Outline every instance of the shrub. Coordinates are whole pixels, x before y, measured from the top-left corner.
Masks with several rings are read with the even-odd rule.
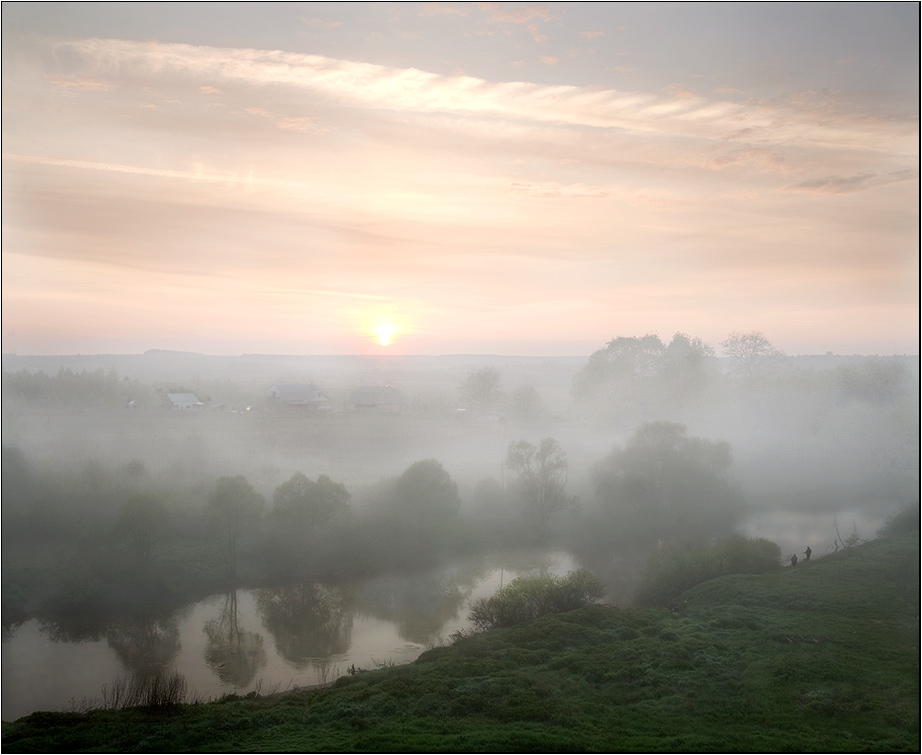
[[[892,537],[902,535],[911,532],[918,534],[920,526],[920,515],[918,503],[911,503],[900,511],[891,516],[884,525],[878,531],[878,536],[883,537]]]
[[[531,620],[548,613],[559,613],[574,610],[600,599],[606,590],[604,586],[591,572],[580,568],[562,577],[550,575],[517,578],[488,599],[480,599],[473,604],[469,618],[479,630],[513,626]]]
[[[187,683],[184,677],[177,672],[159,671],[150,675],[136,675],[129,679],[119,677],[110,685],[105,685],[102,689],[102,707],[110,710],[140,706],[149,707],[159,707],[179,705],[187,702]]]
[[[738,533],[716,541],[701,545],[674,545],[660,547],[652,556],[635,595],[635,603],[639,605],[672,605],[683,592],[700,583],[727,574],[756,574],[780,568],[781,551],[777,544],[762,538],[746,538]]]

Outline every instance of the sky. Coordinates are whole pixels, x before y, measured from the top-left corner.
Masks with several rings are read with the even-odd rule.
[[[716,347],[730,332],[759,330],[787,354],[919,354],[919,4],[896,3],[2,3],[2,317],[4,354],[140,353],[152,347],[218,354],[434,354],[587,355],[617,336],[690,334]]]

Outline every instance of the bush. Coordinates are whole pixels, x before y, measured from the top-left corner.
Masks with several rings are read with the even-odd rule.
[[[473,604],[469,618],[479,630],[514,626],[548,613],[560,613],[574,610],[600,599],[605,592],[605,587],[592,573],[584,569],[579,569],[561,577],[550,575],[517,578],[488,599],[480,599]]]
[[[892,537],[901,535],[912,532],[919,533],[920,525],[920,512],[918,503],[911,503],[903,509],[890,517],[886,523],[878,531],[878,536],[883,537]]]
[[[683,592],[700,583],[726,574],[756,574],[780,568],[781,551],[777,544],[762,538],[749,538],[735,534],[705,545],[663,546],[653,554],[635,595],[635,603],[639,605],[672,605]]]

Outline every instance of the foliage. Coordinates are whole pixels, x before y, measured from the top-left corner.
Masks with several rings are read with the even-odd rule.
[[[637,429],[624,447],[616,446],[609,455],[596,464],[592,475],[597,497],[603,511],[607,511],[618,531],[618,540],[653,542],[678,538],[709,538],[720,530],[731,530],[742,509],[742,497],[727,475],[733,457],[728,443],[689,436],[685,427],[676,423],[660,421],[646,424]]]
[[[878,536],[883,537],[894,537],[910,533],[914,533],[918,534],[920,529],[920,511],[919,502],[914,502],[909,504],[901,510],[891,516],[883,526],[878,530]]]
[[[537,446],[525,440],[510,442],[505,463],[518,474],[519,491],[525,502],[526,513],[533,522],[539,533],[546,533],[552,515],[575,507],[578,499],[565,495],[568,465],[566,455],[555,439],[545,438]]]
[[[404,518],[404,524],[412,524],[424,528],[445,526],[457,518],[460,502],[457,485],[439,461],[433,459],[415,462],[396,481],[392,490],[392,504],[397,513]]]
[[[233,477],[227,476],[219,478],[214,491],[209,497],[206,512],[213,532],[217,539],[224,559],[228,578],[235,579],[237,575],[238,555],[238,541],[258,520],[264,505],[263,499],[253,488],[243,475]]]
[[[345,518],[348,514],[351,496],[343,484],[334,482],[326,475],[320,475],[315,482],[298,471],[287,481],[278,486],[274,492],[272,514],[282,525],[305,529],[322,529],[337,519]]]
[[[488,599],[480,599],[473,604],[469,618],[478,629],[483,630],[515,626],[549,613],[560,613],[575,610],[600,599],[605,593],[604,585],[590,572],[584,569],[579,569],[564,576],[546,575],[516,578]]]
[[[762,538],[747,538],[737,533],[713,542],[696,545],[682,545],[676,544],[660,546],[651,556],[645,573],[635,595],[635,602],[639,605],[673,605],[681,594],[695,585],[713,578],[729,574],[759,574],[780,568],[781,551],[777,544]]]
[[[172,531],[172,524],[169,512],[161,500],[153,493],[141,493],[131,496],[120,510],[112,531],[113,536],[127,544],[141,568],[148,566],[152,556],[154,546],[164,540]]]
[[[731,332],[721,345],[724,355],[730,359],[731,371],[739,377],[748,378],[765,372],[781,363],[784,358],[784,354],[773,346],[760,330],[750,332]]]
[[[188,692],[186,679],[179,673],[159,671],[153,674],[135,674],[129,680],[119,676],[111,685],[105,685],[101,691],[103,708],[114,710],[135,707],[154,707],[177,706],[188,702]]]
[[[540,395],[533,385],[523,385],[516,388],[510,396],[508,406],[508,414],[512,417],[519,420],[529,420],[534,418],[543,410],[543,404]]]
[[[667,346],[657,335],[649,334],[642,337],[618,337],[608,342],[605,347],[593,353],[585,367],[573,378],[572,392],[578,410],[589,418],[622,424],[687,409],[705,396],[716,377],[713,349],[699,338],[677,332]]]
[[[458,387],[458,391],[461,404],[478,414],[484,414],[502,398],[501,383],[501,375],[496,367],[484,367],[472,369]]]
[[[837,385],[842,397],[855,399],[878,405],[891,403],[899,399],[912,389],[911,375],[905,365],[892,359],[871,358],[852,365],[843,365],[837,368],[835,376]]]

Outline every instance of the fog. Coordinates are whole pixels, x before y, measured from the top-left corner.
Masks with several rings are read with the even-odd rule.
[[[4,693],[52,657],[66,668],[45,692],[19,696],[3,717],[62,703],[54,685],[69,674],[74,697],[98,695],[101,674],[178,667],[204,689],[251,689],[262,683],[317,683],[371,659],[404,661],[464,628],[470,600],[493,592],[510,575],[587,566],[605,582],[608,602],[630,606],[649,558],[663,547],[707,543],[734,532],[777,542],[784,560],[809,546],[817,557],[873,537],[890,516],[919,499],[918,366],[917,357],[783,356],[764,338],[746,351],[732,337],[716,348],[680,333],[668,341],[652,336],[615,338],[588,357],[422,356],[211,356],[154,350],[138,356],[3,357],[3,551]],[[15,648],[19,661],[7,667],[6,654]],[[88,677],[74,669],[96,667]]]

